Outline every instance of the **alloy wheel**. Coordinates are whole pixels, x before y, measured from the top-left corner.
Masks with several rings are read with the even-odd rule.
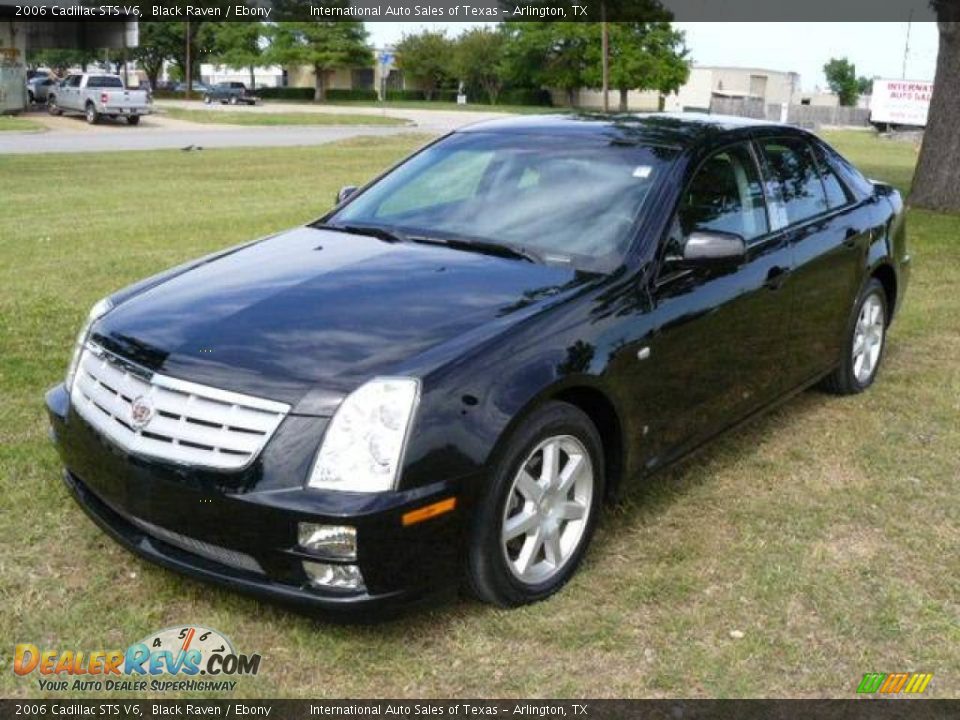
[[[581,441],[572,435],[552,436],[538,444],[522,463],[513,481],[506,500],[501,528],[501,545],[507,565],[514,577],[526,584],[542,583],[554,577],[576,553],[584,536],[594,496],[594,471],[589,453]]]
[[[854,376],[861,385],[868,383],[875,373],[881,353],[884,341],[885,321],[883,305],[880,297],[875,293],[870,295],[864,300],[859,313],[855,330],[852,352]]]

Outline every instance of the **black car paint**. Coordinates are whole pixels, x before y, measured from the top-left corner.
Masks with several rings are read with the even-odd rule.
[[[667,272],[660,251],[679,195],[702,160],[726,144],[787,136],[819,141],[796,128],[719,119],[652,116],[643,119],[527,118],[487,123],[460,132],[593,133],[617,142],[655,143],[681,150],[638,224],[634,246],[617,272],[601,275],[435,246],[395,243],[304,227],[190,263],[115,294],[116,308],[92,327],[95,340],[151,369],[184,379],[289,402],[294,408],[253,466],[238,473],[203,472],[127,456],[93,433],[71,409],[62,385],[47,396],[53,430],[75,495],[88,512],[128,547],[172,568],[276,598],[337,608],[414,594],[454,577],[471,511],[500,444],[530,411],[546,399],[561,398],[579,405],[593,417],[603,437],[613,488],[681,457],[710,438],[828,373],[838,362],[842,339],[860,286],[876,272],[899,305],[908,273],[902,200],[890,186],[864,184],[837,168],[852,192],[850,205],[753,241],[741,267]],[[423,391],[397,492],[372,495],[320,492],[303,487],[329,418],[344,395],[370,377],[385,374],[420,376]],[[358,526],[361,567],[370,593],[359,597],[308,592],[298,565],[296,521],[344,521]],[[250,578],[183,554],[122,520],[123,511],[211,543],[242,549],[260,559],[270,578]],[[409,528],[401,527],[401,512],[450,495],[458,497],[456,512]]]

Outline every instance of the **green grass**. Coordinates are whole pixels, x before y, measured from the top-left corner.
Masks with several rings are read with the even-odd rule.
[[[396,126],[410,124],[406,119],[374,115],[307,112],[294,112],[276,113],[233,111],[186,109],[171,107],[164,107],[162,113],[174,119],[206,124],[223,124],[255,126],[324,125],[363,125]]]
[[[361,183],[423,141],[405,135],[307,148],[0,157],[0,545],[0,637],[0,696],[40,695],[35,679],[18,680],[9,669],[14,642],[87,650],[124,646],[159,628],[194,622],[223,630],[240,650],[265,655],[260,676],[240,682],[236,697],[443,696],[852,696],[862,673],[919,670],[935,673],[927,695],[947,697],[960,695],[960,574],[960,332],[960,218],[912,210],[909,219],[914,271],[904,311],[893,327],[882,375],[869,393],[841,400],[812,390],[720,441],[697,457],[633,490],[621,505],[609,509],[581,572],[561,594],[545,603],[508,612],[454,599],[372,628],[328,624],[192,581],[136,559],[94,528],[61,487],[57,457],[47,441],[42,392],[61,379],[75,333],[90,304],[110,291],[177,262],[318,216],[341,185]],[[907,188],[915,158],[914,147],[844,132],[829,138],[870,173]],[[57,202],[38,213],[36,199],[55,196]]]
[[[34,121],[24,118],[7,115],[0,115],[0,132],[9,131],[17,131],[21,132],[28,131],[40,131],[44,130],[44,126]]]
[[[545,106],[511,105],[503,104],[496,105],[471,103],[461,105],[454,102],[422,101],[391,101],[384,103],[365,101],[329,101],[324,104],[348,106],[399,109],[413,109],[455,111],[492,112],[519,114],[540,114],[569,113],[573,111],[569,108],[560,108]]]

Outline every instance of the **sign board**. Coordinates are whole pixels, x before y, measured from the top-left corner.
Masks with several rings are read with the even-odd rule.
[[[393,59],[393,55],[388,52],[381,52],[379,55],[379,60],[381,65],[387,66],[391,63]]]
[[[871,115],[871,122],[921,126],[926,126],[930,101],[933,89],[933,82],[901,80],[878,79],[873,81],[873,88],[870,105]]]

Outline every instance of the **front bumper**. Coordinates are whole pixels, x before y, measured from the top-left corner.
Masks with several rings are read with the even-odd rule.
[[[179,572],[257,596],[299,606],[344,611],[413,599],[458,578],[464,509],[459,497],[455,511],[406,527],[401,518],[409,511],[459,494],[460,482],[442,482],[416,489],[372,495],[308,490],[262,477],[254,487],[227,487],[222,474],[203,472],[129,455],[93,430],[80,416],[71,411],[66,389],[61,384],[48,392],[46,400],[52,436],[65,467],[64,480],[76,501],[92,519],[121,544],[142,557]],[[297,547],[297,525],[301,522],[357,527],[357,561],[365,581],[365,591],[310,588],[303,566],[304,560],[335,563]],[[252,470],[256,474],[276,474],[285,468],[260,457]]]

